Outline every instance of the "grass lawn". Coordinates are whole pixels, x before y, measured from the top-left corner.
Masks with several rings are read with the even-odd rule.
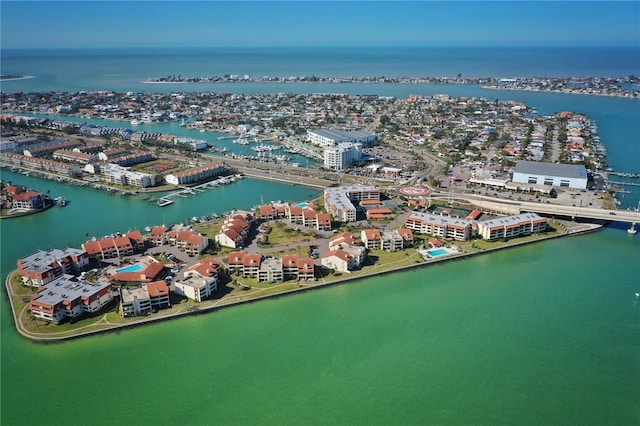
[[[268,235],[269,245],[272,247],[276,247],[282,245],[291,245],[303,242],[315,241],[315,234],[308,233],[291,228],[297,226],[294,224],[285,224],[280,222],[276,222],[269,225],[272,228]]]

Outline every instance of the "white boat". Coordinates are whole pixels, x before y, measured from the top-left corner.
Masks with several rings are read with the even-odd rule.
[[[140,123],[140,121],[136,119],[134,119],[130,121],[130,124],[133,125],[139,125]]]
[[[175,202],[174,201],[168,198],[163,198],[165,197],[158,199],[157,204],[159,205],[157,206],[163,207],[171,204]]]
[[[640,299],[640,293],[638,292],[636,292],[635,295],[636,299]]]
[[[151,232],[152,230],[153,229],[149,226],[148,226],[144,228],[145,232]]]
[[[66,206],[67,204],[67,200],[65,198],[61,197],[56,197],[58,198],[55,198],[56,205],[61,206]]]

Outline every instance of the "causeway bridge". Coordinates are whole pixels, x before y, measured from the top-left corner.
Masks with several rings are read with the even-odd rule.
[[[435,199],[447,201],[453,200],[464,203],[470,204],[482,209],[507,214],[518,214],[528,212],[533,212],[547,215],[564,216],[574,218],[582,218],[630,223],[633,225],[640,223],[640,211],[598,209],[600,208],[571,206],[541,202],[520,201],[508,199],[501,199],[475,194],[451,194],[441,193],[431,195],[431,199]]]

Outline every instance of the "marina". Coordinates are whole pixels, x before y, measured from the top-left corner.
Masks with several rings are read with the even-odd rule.
[[[149,199],[157,202],[158,206],[163,207],[170,205],[174,202],[174,197],[179,197],[184,198],[202,193],[206,190],[214,188],[222,185],[226,185],[245,178],[242,174],[235,174],[237,175],[221,176],[213,180],[192,186],[183,188],[177,191],[162,195],[162,197],[156,199],[150,198]]]

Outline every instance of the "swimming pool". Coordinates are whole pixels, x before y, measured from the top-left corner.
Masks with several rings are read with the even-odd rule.
[[[444,248],[440,248],[440,249],[427,250],[427,254],[432,257],[435,257],[448,254],[452,253],[448,250]]]
[[[117,273],[130,272],[136,272],[142,270],[142,266],[138,264],[135,264],[130,266],[116,270]]]

